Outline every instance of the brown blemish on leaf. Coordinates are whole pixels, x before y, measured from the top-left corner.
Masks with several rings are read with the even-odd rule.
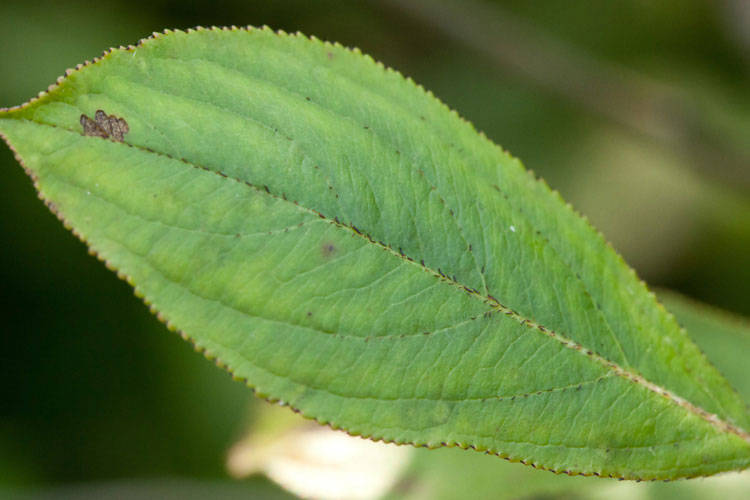
[[[329,257],[334,254],[336,250],[336,246],[332,243],[331,242],[327,242],[321,245],[321,253],[323,257]]]
[[[102,110],[97,110],[93,120],[84,114],[81,115],[80,122],[83,128],[83,135],[88,136],[107,138],[117,142],[123,142],[124,137],[129,131],[129,126],[125,119],[116,117],[115,115],[108,115]]]
[[[90,136],[108,138],[108,134],[93,120],[84,114],[81,114],[80,122],[83,127],[83,134],[86,136]]]

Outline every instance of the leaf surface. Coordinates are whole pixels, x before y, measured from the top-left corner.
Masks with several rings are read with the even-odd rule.
[[[160,34],[133,47],[118,49],[71,72],[37,100],[0,113],[0,131],[33,177],[43,199],[106,262],[128,280],[162,318],[266,398],[278,400],[323,423],[374,439],[419,445],[469,447],[558,472],[642,479],[687,477],[746,467],[750,462],[749,422],[742,401],[605,240],[543,183],[419,86],[357,52],[310,39],[262,30],[215,29]]]
[[[594,499],[631,498],[660,500],[665,499],[702,499],[713,498],[745,500],[750,489],[750,470],[719,475],[699,481],[644,482],[638,484],[631,482],[582,481],[562,475],[555,476],[528,468],[519,470],[517,465],[497,464],[489,457],[447,449],[438,451],[416,450],[410,468],[401,480],[408,485],[407,491],[396,490],[386,497],[390,500],[429,498],[439,500],[451,500],[465,498],[469,491],[476,498],[510,499],[567,498]],[[687,330],[689,334],[715,365],[735,386],[746,401],[750,401],[750,390],[745,360],[750,352],[750,323],[746,318],[732,315],[667,290],[658,290],[657,297]],[[257,410],[262,414],[269,413],[279,420],[272,406],[264,405]]]
[[[690,336],[738,392],[745,402],[748,414],[750,412],[750,378],[748,374],[747,360],[750,355],[750,320],[746,317],[737,315],[702,303],[669,290],[658,290],[658,297],[662,302],[676,317],[678,321],[687,331]]]

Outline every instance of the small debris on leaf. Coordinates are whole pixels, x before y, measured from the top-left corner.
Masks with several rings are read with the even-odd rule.
[[[116,142],[123,142],[124,137],[129,131],[129,126],[125,119],[112,115],[108,115],[102,110],[97,110],[93,120],[83,113],[80,118],[80,122],[83,128],[83,135],[88,136],[100,137],[110,139]]]

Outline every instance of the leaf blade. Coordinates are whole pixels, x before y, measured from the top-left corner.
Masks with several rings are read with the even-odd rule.
[[[660,289],[658,293],[659,298],[695,341],[701,349],[705,351],[708,357],[727,378],[750,408],[750,385],[744,369],[744,356],[750,349],[750,323],[747,318],[708,305],[666,289]]]
[[[267,397],[281,400],[330,425],[375,438],[435,447],[443,443],[475,448],[554,470],[647,479],[707,474],[748,464],[747,414],[727,384],[604,241],[555,194],[421,90],[358,54],[333,46],[268,31],[213,31],[169,34],[108,56],[70,75],[42,100],[0,116],[0,129],[40,181],[40,191],[99,254],[127,276],[163,316]],[[70,120],[97,109],[128,118],[130,132],[122,144],[80,135]],[[361,80],[378,81],[366,91]]]

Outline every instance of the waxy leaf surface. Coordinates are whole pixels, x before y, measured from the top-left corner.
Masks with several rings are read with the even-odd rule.
[[[553,471],[641,479],[687,477],[746,467],[750,462],[749,422],[743,402],[603,238],[546,185],[420,87],[355,51],[309,39],[261,30],[218,29],[168,33],[115,51],[70,72],[38,100],[0,112],[0,132],[25,166],[50,208],[101,258],[125,277],[165,320],[266,398],[280,401],[321,422],[370,438],[418,445],[471,447]]]

